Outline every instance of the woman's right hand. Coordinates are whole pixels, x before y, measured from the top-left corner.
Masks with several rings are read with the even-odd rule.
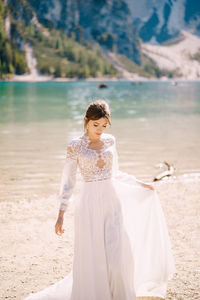
[[[63,217],[59,216],[56,222],[55,227],[55,232],[57,235],[61,235],[60,236],[64,233],[65,229],[62,229],[63,223]]]

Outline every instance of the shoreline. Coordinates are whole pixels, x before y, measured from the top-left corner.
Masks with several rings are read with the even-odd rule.
[[[123,77],[123,78],[114,77],[108,78],[104,77],[92,78],[94,77],[86,78],[57,78],[44,76],[44,77],[31,78],[28,76],[23,76],[22,74],[22,77],[15,77],[11,79],[0,79],[0,82],[27,82],[31,83],[44,82],[74,82],[78,81],[93,82],[110,82],[127,81],[135,83],[144,82],[171,82],[175,83],[182,82],[200,82],[200,78],[188,79],[183,77],[173,78],[168,78],[164,77],[158,78],[146,78],[142,77],[134,78],[127,78]]]

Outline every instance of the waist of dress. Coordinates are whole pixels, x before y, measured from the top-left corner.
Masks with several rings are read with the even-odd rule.
[[[85,180],[84,178],[84,183],[94,182],[103,181],[110,180],[111,178],[111,176],[108,177],[100,178],[98,178],[89,180]]]

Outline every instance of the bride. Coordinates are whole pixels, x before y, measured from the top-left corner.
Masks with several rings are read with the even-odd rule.
[[[64,231],[63,226],[63,217],[73,192],[76,180],[77,167],[79,167],[83,180],[79,197],[75,200],[74,223],[75,233],[73,266],[71,272],[61,280],[39,292],[30,294],[25,300],[133,300],[137,297],[145,297],[145,299],[164,299],[166,295],[167,283],[176,270],[172,253],[170,240],[164,214],[156,191],[152,185],[145,183],[126,173],[120,171],[118,167],[118,159],[114,135],[103,133],[107,126],[111,125],[109,105],[103,100],[96,100],[88,106],[84,120],[85,132],[79,137],[73,139],[67,146],[66,159],[63,171],[58,199],[59,203],[59,212],[55,227],[56,234],[62,235]]]

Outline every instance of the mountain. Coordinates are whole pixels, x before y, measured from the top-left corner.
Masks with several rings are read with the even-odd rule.
[[[124,0],[111,1],[105,0],[77,0],[73,1],[69,0],[44,0],[40,1],[28,0],[29,4],[33,7],[38,19],[41,24],[49,26],[54,25],[56,28],[61,29],[69,36],[75,33],[76,40],[80,42],[84,41],[85,39],[92,43],[97,42],[103,47],[112,51],[115,51],[123,54],[137,63],[140,63],[141,58],[140,55],[140,46],[138,38],[132,23],[132,19],[129,8]]]
[[[81,42],[85,39],[92,41],[97,41],[100,45],[118,53],[123,54],[137,63],[141,63],[141,56],[138,35],[144,42],[157,43],[161,43],[179,35],[181,30],[189,30],[196,34],[200,34],[200,2],[195,0],[142,0],[138,1],[128,0],[89,0],[85,1],[81,0],[43,0],[39,1],[31,0],[27,0],[36,13],[38,20],[44,25],[48,26],[52,23],[56,28],[63,29],[69,36],[75,32],[76,40]],[[15,4],[19,1],[9,1]]]
[[[48,75],[52,77],[76,77],[80,78],[106,76],[116,76],[116,69],[105,59],[98,44],[96,45],[92,45],[85,40],[79,43],[73,35],[68,36],[62,29],[57,29],[51,24],[44,26],[42,22],[40,22],[34,9],[29,2],[25,0],[13,1],[4,1],[4,5],[2,5],[2,0],[0,0],[0,7],[2,7],[2,13],[0,9],[0,20],[4,21],[4,27],[1,29],[2,35],[11,50],[15,46],[19,52],[27,62],[26,69],[30,68],[30,72],[34,73],[32,69],[35,58],[37,62],[37,68],[40,73]],[[14,72],[19,74],[13,64],[13,55],[12,50],[8,56],[3,39],[1,42],[1,33],[0,36],[0,54],[3,53],[0,57],[0,78],[11,77]],[[38,79],[38,74],[36,74],[36,79],[34,75],[33,80]],[[35,57],[29,57],[34,54]]]
[[[157,43],[161,43],[166,41],[179,35],[182,30],[188,30],[192,32],[196,35],[200,35],[200,1],[196,0],[142,0],[138,1],[126,0],[127,5],[129,8],[133,17],[133,22],[137,28],[139,35],[144,42]]]
[[[26,43],[32,46],[37,60],[39,71],[53,76],[72,77],[91,77],[124,75],[123,70],[128,69],[131,74],[136,72],[145,77],[158,77],[165,76],[169,77],[186,75],[181,73],[179,66],[158,63],[159,57],[153,54],[155,48],[148,48],[148,45],[155,45],[169,48],[169,42],[178,43],[187,37],[184,32],[189,32],[197,37],[197,46],[200,32],[200,2],[195,0],[142,0],[138,1],[130,0],[39,0],[4,0],[5,12],[4,20],[10,20],[10,26],[7,26],[7,35],[19,52],[23,50]],[[199,64],[199,49],[195,46],[195,52],[190,53],[190,59]],[[53,63],[51,56],[55,58]]]

